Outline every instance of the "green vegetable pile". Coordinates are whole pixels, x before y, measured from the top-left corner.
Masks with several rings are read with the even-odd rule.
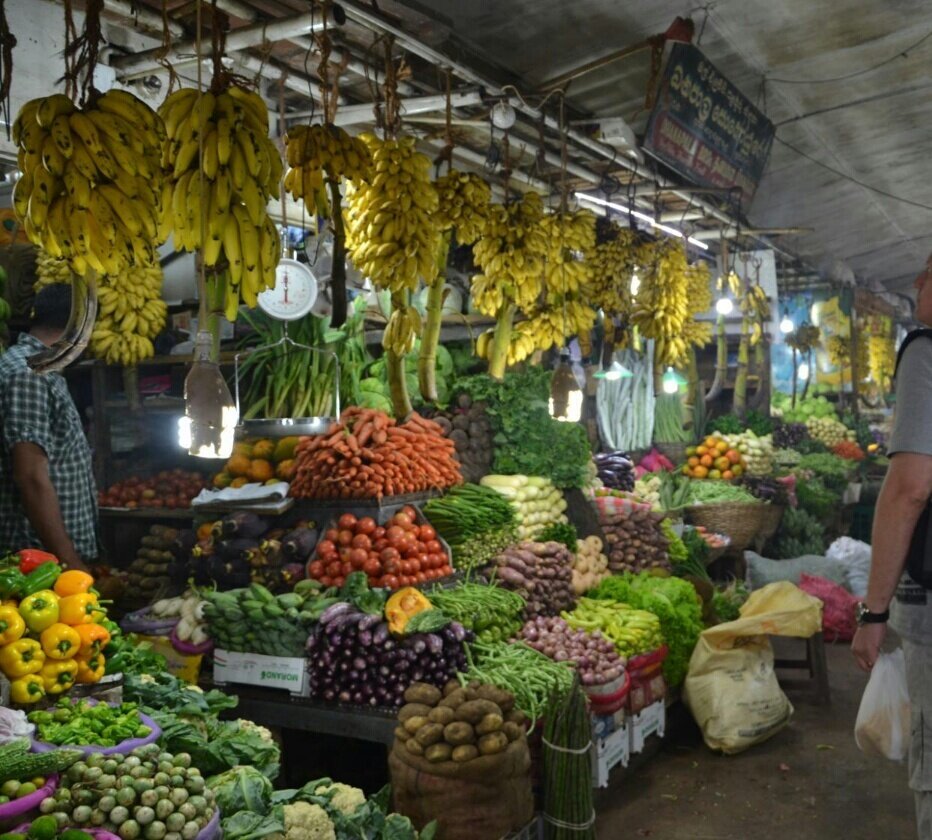
[[[494,585],[490,586],[464,582],[448,589],[436,589],[426,594],[436,609],[475,633],[477,643],[484,644],[510,640],[522,627],[522,616],[526,603],[518,593]]]
[[[813,478],[809,480],[797,480],[795,492],[799,506],[804,510],[820,520],[830,517],[841,500],[841,494],[827,488],[821,479]]]
[[[474,484],[465,484],[451,487],[443,497],[431,499],[424,505],[424,513],[430,523],[451,547],[453,563],[457,569],[466,569],[486,565],[503,550],[517,541],[517,522],[514,508],[507,499],[494,489]]]
[[[192,764],[191,756],[183,753],[174,755],[164,751],[156,744],[138,748],[126,756],[119,754],[110,756],[94,753],[75,763],[62,776],[56,793],[40,802],[41,813],[52,815],[59,824],[100,828],[119,835],[124,840],[174,840],[174,836],[187,840],[193,840],[207,826],[215,810],[214,798],[198,768]]]
[[[549,523],[534,539],[538,542],[547,542],[554,541],[565,545],[574,555],[577,551],[578,543],[578,536],[576,530],[571,523]]]
[[[663,666],[664,675],[670,687],[677,687],[682,683],[688,670],[689,661],[703,627],[702,618],[702,603],[692,584],[680,578],[674,577],[661,578],[642,573],[637,575],[614,576],[603,581],[589,593],[589,597],[613,600],[629,604],[633,607],[654,613],[660,620],[663,636],[669,651]]]
[[[62,749],[39,753],[30,753],[31,743],[30,738],[22,737],[0,744],[0,789],[4,802],[35,792],[38,786],[30,781],[56,773],[66,769],[84,754],[79,750]],[[31,784],[33,791],[22,790]]]
[[[561,697],[565,697],[573,687],[576,671],[566,662],[556,662],[522,642],[498,642],[486,645],[474,644],[467,649],[468,669],[458,676],[463,686],[472,681],[496,686],[514,695],[516,707],[527,716],[533,726],[537,720],[547,717]]]
[[[689,482],[686,494],[686,505],[693,505],[714,504],[736,502],[759,502],[756,498],[744,488],[724,481],[696,480]]]
[[[681,538],[676,533],[670,520],[665,518],[661,521],[660,526],[662,532],[668,543],[667,554],[671,564],[675,567],[685,562],[689,557],[689,551]]]
[[[734,579],[730,584],[723,588],[717,588],[712,597],[712,606],[718,618],[723,622],[733,621],[740,617],[740,608],[748,598],[749,593],[743,582]]]
[[[558,488],[583,487],[591,459],[591,451],[585,429],[579,424],[561,422],[552,418],[548,411],[551,372],[541,368],[530,367],[525,371],[507,373],[501,382],[485,374],[459,380],[457,387],[468,392],[474,401],[484,401],[496,433],[493,471],[498,474],[548,477]]]
[[[843,492],[853,473],[853,463],[849,460],[828,452],[803,455],[794,470],[798,475],[801,471],[810,471],[820,478],[828,489]]]
[[[90,745],[110,747],[127,740],[147,737],[153,731],[141,721],[136,703],[124,703],[118,706],[111,706],[106,703],[91,704],[88,700],[75,700],[63,697],[52,709],[29,712],[27,719],[37,727],[36,735],[39,741],[59,745]]]
[[[167,670],[167,662],[164,656],[153,651],[151,643],[140,641],[135,634],[123,634],[116,622],[104,620],[103,624],[111,635],[111,639],[104,651],[107,675],[121,673],[125,676],[132,675],[153,674]]]
[[[803,509],[788,508],[785,512],[778,533],[766,549],[768,556],[778,559],[790,559],[805,555],[824,555],[825,549],[824,528],[821,521]]]
[[[772,396],[772,402],[775,413],[788,423],[804,423],[811,417],[837,417],[835,406],[823,396],[815,396],[804,398],[796,397],[796,407],[792,409],[792,396],[775,391]]]
[[[379,409],[392,416],[393,412],[387,375],[386,360],[384,356],[368,366],[367,377],[360,381],[361,399],[359,403],[362,407]],[[443,345],[438,345],[435,358],[436,373],[437,405],[444,406],[450,403],[452,394],[451,387],[455,374],[452,356]],[[418,380],[418,359],[420,351],[420,339],[418,339],[412,352],[405,356],[405,375],[409,396],[414,407],[425,404],[420,392]]]

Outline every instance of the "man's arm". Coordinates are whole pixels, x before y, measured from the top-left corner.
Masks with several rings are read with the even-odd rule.
[[[24,510],[32,526],[45,548],[70,568],[87,569],[79,557],[64,525],[58,498],[50,477],[46,452],[37,444],[29,442],[19,442],[12,449],[13,479],[18,489]]]
[[[872,557],[868,591],[865,602],[871,612],[883,612],[888,609],[897,588],[905,566],[907,553],[917,521],[932,495],[932,456],[908,452],[901,452],[893,456],[876,505],[872,535]],[[886,630],[886,624],[869,624],[859,628],[852,643],[852,649],[860,667],[868,671],[876,661]]]

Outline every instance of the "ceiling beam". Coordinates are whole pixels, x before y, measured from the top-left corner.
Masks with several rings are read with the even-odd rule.
[[[446,94],[434,95],[401,99],[401,117],[444,110],[446,106]],[[338,110],[334,121],[335,125],[344,126],[374,121],[373,106],[370,102],[361,104],[344,106]],[[451,108],[457,108],[481,105],[483,101],[481,93],[477,90],[458,91],[451,95]],[[289,119],[307,118],[319,114],[319,111],[304,111],[288,112],[286,116]]]

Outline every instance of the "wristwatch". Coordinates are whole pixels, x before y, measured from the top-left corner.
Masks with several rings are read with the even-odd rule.
[[[889,608],[880,613],[871,612],[864,602],[858,602],[856,606],[855,615],[858,626],[862,626],[866,624],[871,624],[886,623],[889,618]]]

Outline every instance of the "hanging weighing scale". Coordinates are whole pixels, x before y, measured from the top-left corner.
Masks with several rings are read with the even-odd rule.
[[[291,258],[282,258],[277,266],[274,286],[259,294],[257,300],[259,308],[270,317],[284,322],[285,335],[277,341],[247,350],[234,356],[235,396],[237,411],[240,412],[239,365],[240,358],[258,352],[271,350],[280,346],[285,346],[301,351],[308,351],[332,357],[334,364],[334,403],[336,417],[340,416],[340,368],[338,356],[334,352],[295,342],[287,333],[287,323],[309,315],[317,301],[319,285],[316,276],[307,265]],[[241,421],[240,428],[247,437],[279,437],[293,435],[313,435],[327,433],[335,420],[331,417],[303,417],[299,418],[258,418]]]

